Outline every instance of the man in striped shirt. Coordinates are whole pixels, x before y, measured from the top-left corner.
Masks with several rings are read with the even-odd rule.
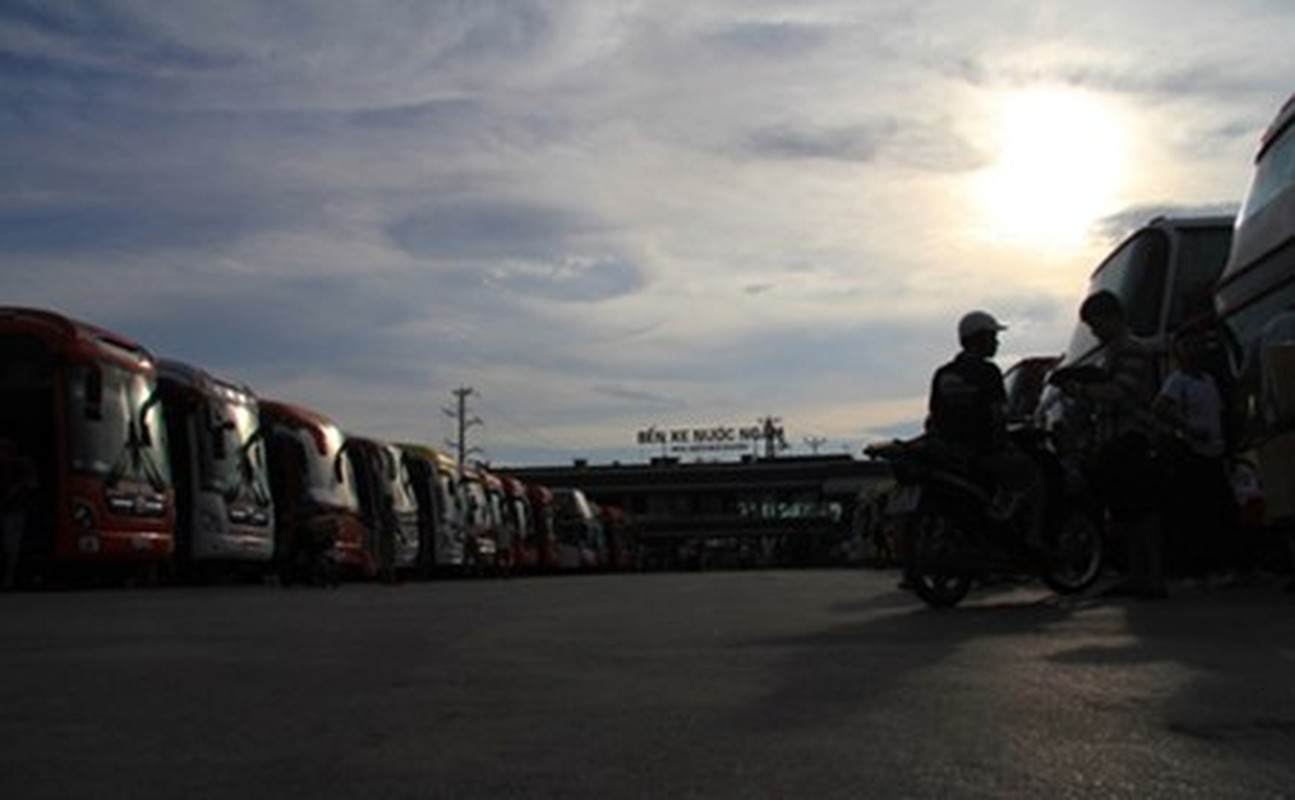
[[[1166,596],[1158,502],[1160,493],[1159,468],[1153,457],[1152,438],[1154,419],[1150,408],[1156,392],[1154,352],[1130,333],[1119,297],[1105,289],[1088,297],[1081,306],[1080,317],[1102,344],[1098,357],[1105,377],[1092,382],[1069,382],[1062,387],[1068,394],[1089,401],[1097,408],[1097,454],[1095,466],[1096,484],[1102,496],[1113,532],[1127,541],[1129,548],[1129,580],[1116,591],[1146,599],[1159,599]]]

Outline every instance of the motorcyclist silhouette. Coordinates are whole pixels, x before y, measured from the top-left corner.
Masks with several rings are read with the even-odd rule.
[[[998,334],[1007,328],[986,311],[976,310],[965,314],[959,321],[958,334],[962,349],[953,360],[936,370],[931,383],[926,431],[956,458],[964,459],[970,474],[988,479],[996,492],[992,514],[1003,519],[1019,514],[1024,523],[1023,544],[1037,547],[1045,511],[1042,476],[1036,462],[1011,444],[1007,429],[1007,399],[1002,372],[991,359],[998,351]]]
[[[913,439],[875,443],[865,448],[866,455],[889,463],[896,483],[886,502],[886,513],[897,520],[904,579],[901,588],[911,589],[928,605],[947,608],[960,602],[976,582],[992,582],[996,576],[1037,577],[1059,594],[1085,591],[1100,574],[1103,557],[1103,535],[1084,485],[1071,479],[1045,431],[1029,427],[1008,429],[1003,376],[991,360],[998,348],[997,335],[1004,327],[990,314],[976,310],[964,316],[958,325],[962,351],[950,362],[940,367],[933,376],[926,433]]]

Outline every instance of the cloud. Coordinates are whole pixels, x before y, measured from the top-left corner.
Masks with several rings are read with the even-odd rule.
[[[22,34],[9,37],[10,55],[36,73],[63,79],[94,80],[133,73],[140,77],[152,70],[200,71],[230,68],[239,65],[238,60],[204,48],[188,46],[150,25],[143,16],[132,12],[128,4],[104,4],[54,5],[26,0],[13,0],[0,9],[0,20],[11,31]]]
[[[418,213],[396,220],[388,226],[388,231],[394,241],[411,256],[436,260],[457,259],[544,259],[563,249],[567,238],[590,232],[595,227],[592,220],[563,209],[502,202],[493,204],[469,201],[451,201],[432,211]]]
[[[392,222],[387,229],[393,241],[411,257],[443,266],[450,280],[462,289],[477,286],[490,290],[501,290],[533,298],[567,302],[598,302],[632,293],[646,285],[644,268],[618,255],[582,252],[589,246],[584,242],[599,232],[600,225],[593,219],[563,209],[502,202],[494,204],[484,203],[447,204],[433,211],[417,213]]]
[[[686,406],[686,402],[681,399],[661,395],[655,392],[610,385],[594,385],[589,388],[595,393],[618,400],[622,400],[639,408],[651,411],[664,411],[681,409]]]
[[[387,4],[366,10],[338,0],[305,3],[289,0],[271,5],[234,1],[213,6],[180,7],[125,0],[119,3],[54,8],[27,2],[6,6],[12,35],[5,37],[10,53],[56,77],[57,70],[72,70],[72,78],[83,72],[112,83],[114,100],[174,109],[296,109],[407,105],[447,91],[462,92],[545,56],[561,8],[513,0],[482,0],[472,3]]]
[[[348,113],[348,120],[357,127],[367,129],[406,131],[416,131],[424,135],[430,132],[469,133],[474,127],[490,123],[489,110],[477,99],[468,97],[432,98],[421,102],[369,108],[361,108]]]
[[[1257,135],[1289,91],[1295,20],[1282,4],[1181,2],[1050,4],[940,2],[607,4],[584,0],[358,4],[339,0],[170,4],[137,0],[67,5],[18,0],[0,6],[0,292],[8,301],[61,308],[271,392],[310,401],[354,428],[431,438],[440,400],[452,386],[474,385],[485,395],[494,453],[607,452],[639,425],[780,413],[789,427],[848,437],[919,419],[929,371],[952,354],[951,322],[968,306],[990,308],[1012,325],[1004,344],[1013,353],[1054,352],[1063,346],[1084,280],[1115,239],[1155,214],[1230,211],[1243,188]],[[1003,93],[1027,86],[1074,86],[1103,97],[1137,144],[1124,193],[1082,246],[1025,250],[978,234],[982,214],[967,186],[995,157],[992,105]]]
[[[747,148],[750,153],[763,157],[783,159],[820,159],[853,162],[867,162],[873,160],[877,154],[879,141],[887,132],[858,127],[852,128],[810,130],[781,126],[754,132],[748,139]]]
[[[525,295],[567,302],[594,302],[607,300],[635,292],[644,285],[644,272],[634,264],[614,258],[566,257],[555,260],[520,262],[507,262],[490,268],[486,284]]]
[[[144,250],[151,248],[183,245],[191,247],[216,247],[234,237],[264,225],[266,221],[247,208],[203,208],[165,209],[141,204],[114,206],[106,204],[93,206],[65,205],[41,208],[0,209],[0,249],[13,254],[32,254],[58,252],[92,254],[108,249]]]
[[[918,169],[941,173],[959,173],[972,171],[987,166],[990,162],[989,155],[959,132],[952,118],[942,114],[929,119],[909,121],[895,124],[885,148],[885,156],[897,163]]]
[[[785,58],[801,57],[823,46],[831,38],[831,30],[821,25],[784,21],[773,22],[744,22],[712,31],[704,37],[706,42],[761,58]]]

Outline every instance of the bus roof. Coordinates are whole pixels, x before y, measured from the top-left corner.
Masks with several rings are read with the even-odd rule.
[[[1292,94],[1283,105],[1276,116],[1262,134],[1259,147],[1255,157],[1256,162],[1260,160],[1269,147],[1279,136],[1295,119],[1295,94]]]
[[[457,463],[454,457],[425,444],[401,442],[397,445],[403,450],[426,460],[440,468],[450,471],[457,471]]]
[[[1211,229],[1231,231],[1235,222],[1235,217],[1226,215],[1207,215],[1186,217],[1156,216],[1124,237],[1117,246],[1113,247],[1093,271],[1090,278],[1094,278],[1109,264],[1113,262],[1116,256],[1130,241],[1147,230],[1198,230]]]
[[[259,403],[261,413],[287,425],[307,429],[321,454],[329,452],[328,432],[335,432],[339,447],[343,440],[340,428],[329,418],[313,410],[300,405],[280,401],[263,399]]]
[[[236,398],[245,402],[256,399],[256,395],[249,386],[217,377],[200,367],[175,359],[162,358],[158,362],[158,377],[200,392],[222,395],[232,399]]]
[[[81,350],[133,369],[151,369],[156,360],[149,350],[134,340],[114,332],[52,311],[21,307],[0,307],[0,329],[39,337],[52,347],[67,350]]]
[[[553,501],[553,494],[547,486],[535,483],[526,483],[525,485],[528,498],[534,503],[545,505],[550,505]]]

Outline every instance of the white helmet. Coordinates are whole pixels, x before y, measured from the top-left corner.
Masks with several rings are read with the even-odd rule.
[[[959,322],[958,327],[959,340],[964,340],[976,334],[988,331],[996,332],[1006,330],[1006,326],[1002,325],[989,313],[979,310],[975,310],[964,315]]]

